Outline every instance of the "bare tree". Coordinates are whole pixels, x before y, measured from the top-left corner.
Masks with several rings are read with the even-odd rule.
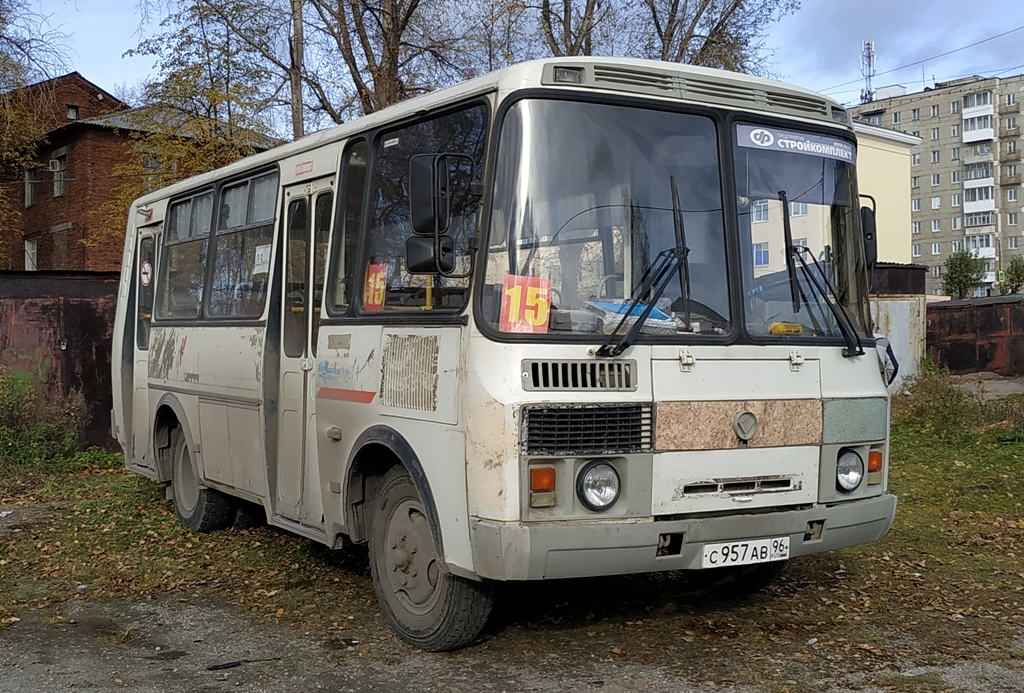
[[[785,14],[798,8],[800,0],[642,0],[642,5],[633,22],[639,39],[637,53],[642,56],[660,60],[741,71],[758,70],[761,66],[760,57],[761,43],[767,28]]]
[[[539,10],[539,22],[546,48],[554,56],[592,55],[606,52],[600,44],[599,28],[604,24],[608,24],[615,16],[611,0],[542,0]],[[608,30],[605,35],[610,36],[613,32]]]

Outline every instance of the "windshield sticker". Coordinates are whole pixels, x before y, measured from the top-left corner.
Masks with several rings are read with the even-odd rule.
[[[385,306],[388,270],[388,263],[373,263],[368,265],[365,280],[363,309],[367,312],[382,312]]]
[[[501,332],[542,334],[548,332],[548,325],[552,281],[547,278],[516,275],[506,275],[503,288],[500,319],[500,328]]]
[[[855,164],[856,151],[853,145],[846,141],[836,138],[767,127],[744,125],[737,125],[738,146],[756,149],[765,149],[823,157]]]

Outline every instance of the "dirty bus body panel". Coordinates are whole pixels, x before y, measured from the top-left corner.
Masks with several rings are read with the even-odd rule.
[[[878,540],[890,529],[896,499],[887,493],[889,402],[871,342],[866,290],[871,243],[863,237],[855,180],[856,145],[845,111],[811,92],[741,75],[636,60],[562,59],[527,63],[410,101],[154,193],[134,204],[125,249],[115,345],[115,429],[130,469],[167,483],[182,523],[201,532],[230,524],[241,499],[261,505],[271,523],[334,547],[348,540],[368,543],[374,584],[384,615],[402,638],[427,650],[453,649],[472,641],[490,614],[493,580],[545,579],[680,569],[743,592],[767,584],[790,557]]]

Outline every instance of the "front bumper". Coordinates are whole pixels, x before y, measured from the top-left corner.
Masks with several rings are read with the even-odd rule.
[[[503,523],[474,518],[470,521],[475,573],[480,577],[499,580],[553,579],[699,568],[704,543],[784,536],[790,536],[790,556],[799,556],[847,547],[882,539],[890,529],[896,508],[896,496],[887,495],[825,507],[733,516],[664,521],[638,520]],[[656,556],[660,534],[684,534],[680,554],[660,557]],[[819,539],[804,540],[808,522],[825,522]]]

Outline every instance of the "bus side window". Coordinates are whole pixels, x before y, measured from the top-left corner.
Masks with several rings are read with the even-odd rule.
[[[170,206],[164,237],[165,246],[161,255],[159,285],[161,290],[157,302],[157,316],[170,319],[197,318],[204,295],[209,235],[212,220],[213,192],[207,192],[174,203]]]
[[[305,348],[306,268],[308,264],[308,209],[306,197],[300,197],[290,202],[287,211],[287,232],[285,240],[287,257],[285,266],[283,340],[285,354],[289,357],[302,357]]]
[[[154,290],[153,280],[155,263],[154,250],[154,240],[151,236],[140,240],[137,273],[139,287],[137,305],[137,347],[141,350],[148,349],[150,327],[153,308]]]
[[[345,312],[352,303],[356,279],[355,264],[359,241],[364,205],[364,197],[368,156],[368,145],[365,139],[350,145],[343,158],[341,170],[341,185],[338,200],[339,206],[335,221],[335,237],[334,242],[335,256],[333,265],[336,267],[333,294],[331,304],[336,312]]]
[[[273,227],[278,187],[278,173],[274,171],[222,188],[220,195],[213,274],[209,303],[210,315],[218,317],[258,317],[262,315],[267,295],[270,253],[273,237]]]
[[[456,274],[468,270],[468,236],[476,234],[476,216],[479,200],[472,192],[471,172],[482,173],[488,121],[488,106],[477,104],[461,110],[433,117],[380,135],[376,142],[374,175],[369,198],[372,202],[368,232],[368,250],[363,280],[374,289],[370,302],[364,297],[363,306],[366,311],[422,310],[461,310],[465,304],[469,279],[444,277],[440,275],[411,275],[404,267],[406,241],[412,234],[408,197],[410,160],[416,154],[437,153],[466,154],[473,160],[473,166],[463,157],[450,157],[450,224],[447,232],[454,238],[456,250]]]
[[[314,203],[313,252],[312,333],[311,339],[312,353],[316,355],[317,342],[320,323],[320,312],[323,299],[323,290],[325,282],[326,265],[331,216],[333,204],[333,194],[329,191],[317,196]]]

